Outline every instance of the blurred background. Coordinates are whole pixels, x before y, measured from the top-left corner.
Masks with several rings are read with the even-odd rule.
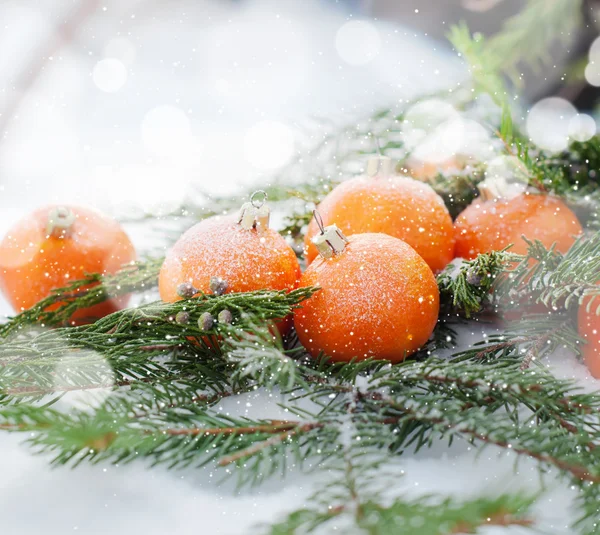
[[[0,208],[9,222],[43,201],[81,201],[112,212],[142,210],[158,213],[174,209],[192,188],[213,194],[232,193],[242,184],[266,179],[296,156],[311,121],[347,122],[383,107],[398,105],[415,96],[453,87],[468,75],[464,66],[444,37],[452,24],[465,20],[472,31],[493,35],[529,2],[522,0],[189,0],[0,0]],[[572,0],[581,19],[572,33],[547,49],[547,69],[521,71],[524,82],[520,90],[531,103],[550,95],[558,95],[584,109],[592,110],[600,80],[600,45],[592,47],[598,32],[595,22],[595,3]],[[562,32],[551,27],[541,27],[541,33]],[[309,129],[316,138],[319,130]]]

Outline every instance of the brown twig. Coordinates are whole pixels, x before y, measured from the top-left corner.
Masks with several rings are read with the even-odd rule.
[[[159,344],[140,346],[138,349],[145,351],[154,351],[158,350],[163,351],[173,349],[182,344],[178,343],[175,343],[177,344]]]
[[[520,344],[530,342],[536,339],[538,337],[521,337],[505,342],[500,342],[487,347],[475,354],[475,358],[479,359],[483,358],[491,353],[494,353],[499,350],[504,348],[513,347]]]
[[[522,361],[520,368],[521,370],[525,370],[529,368],[532,362],[538,355],[543,346],[558,332],[569,322],[562,322],[562,323],[549,331],[545,334],[539,337],[538,339],[526,353]]]
[[[84,385],[75,385],[69,386],[55,385],[51,388],[42,388],[35,386],[25,386],[0,390],[2,394],[15,396],[22,395],[47,395],[61,392],[84,391],[98,389],[118,387],[127,387],[137,383],[150,383],[155,380],[154,376],[134,379],[125,379],[109,383],[100,383]],[[173,374],[174,380],[177,376]]]
[[[196,436],[201,435],[205,436],[212,435],[240,435],[260,433],[272,434],[290,430],[300,425],[300,422],[290,421],[277,421],[274,423],[261,425],[241,427],[197,428],[167,429],[162,432],[174,436],[185,435]]]
[[[222,458],[219,462],[219,466],[225,466],[236,462],[244,458],[249,457],[268,447],[281,443],[285,440],[293,437],[298,434],[307,432],[314,429],[322,427],[324,424],[317,422],[301,424],[298,423],[291,429],[282,432],[264,441],[256,443],[249,447]]]
[[[496,513],[491,515],[482,523],[476,523],[465,521],[461,521],[456,524],[449,533],[450,535],[474,534],[477,528],[487,526],[500,526],[504,527],[515,526],[529,527],[533,525],[534,521],[528,518],[517,518],[512,514],[502,511]]]
[[[586,467],[565,461],[552,456],[539,453],[523,447],[515,447],[508,442],[493,439],[472,429],[464,428],[456,429],[457,433],[462,434],[489,444],[513,451],[517,454],[530,457],[568,472],[581,481],[586,481],[594,483],[600,483],[600,475],[592,474]],[[426,415],[419,415],[414,411],[380,395],[380,400],[397,410],[418,421],[427,421],[433,424],[446,426],[447,429],[455,429],[458,425],[451,423],[440,417],[430,417]]]

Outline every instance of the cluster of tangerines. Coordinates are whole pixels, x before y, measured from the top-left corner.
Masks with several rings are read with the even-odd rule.
[[[375,358],[397,362],[414,352],[428,340],[439,318],[439,295],[435,277],[454,257],[467,259],[514,244],[512,252],[526,253],[524,236],[565,253],[583,230],[574,213],[559,198],[544,194],[525,192],[510,198],[477,199],[453,222],[441,197],[424,181],[396,174],[389,158],[377,157],[368,161],[367,174],[344,181],[324,198],[307,229],[304,252],[308,266],[303,274],[296,255],[284,237],[268,226],[269,212],[264,200],[255,197],[243,206],[239,215],[209,217],[186,231],[169,251],[159,275],[160,298],[170,303],[194,295],[267,289],[289,291],[301,286],[321,288],[295,311],[293,318],[284,318],[276,325],[284,335],[293,321],[299,340],[313,357],[323,352],[336,360]],[[112,273],[136,257],[132,243],[117,222],[92,210],[64,205],[40,209],[14,226],[0,245],[0,287],[17,312],[28,308],[57,288],[90,272]],[[600,377],[600,317],[581,308],[580,331],[590,342],[586,347],[586,360],[593,374]],[[99,317],[126,305],[122,296],[78,313],[72,319],[78,323],[89,317]]]

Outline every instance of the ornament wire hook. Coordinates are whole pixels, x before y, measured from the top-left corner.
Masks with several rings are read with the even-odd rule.
[[[324,234],[325,226],[324,228],[324,223],[321,215],[320,214],[317,209],[313,209],[313,216],[320,230],[321,234]]]
[[[373,177],[378,175],[382,171],[383,163],[385,158],[382,152],[379,137],[370,132],[369,135],[373,138],[377,152],[377,157],[371,157],[368,162],[366,171],[367,175]]]
[[[251,194],[250,200],[251,204],[256,208],[260,208],[264,205],[268,198],[268,194],[263,190],[258,190]],[[262,199],[258,200],[256,198],[257,196],[262,194]]]
[[[383,153],[382,153],[380,141],[378,136],[372,136],[374,137],[378,155],[383,157]]]

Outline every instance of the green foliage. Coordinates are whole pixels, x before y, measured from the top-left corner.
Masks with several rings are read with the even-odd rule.
[[[519,303],[519,293],[522,300],[543,304],[550,309],[576,309],[586,300],[588,310],[597,305],[597,313],[600,313],[600,305],[595,299],[600,293],[600,288],[597,284],[600,280],[600,230],[578,238],[568,252],[564,256],[552,248],[547,249],[539,242],[531,242],[523,237],[529,246],[528,254],[523,257],[519,263],[498,289],[498,293],[510,294],[515,302]]]
[[[269,527],[266,532],[271,535],[292,535],[309,533],[319,527],[326,526],[333,530],[338,523],[343,526],[347,516],[362,532],[377,535],[400,533],[409,533],[413,535],[443,535],[479,533],[481,528],[492,526],[508,527],[513,526],[531,526],[534,522],[527,516],[533,501],[532,497],[517,495],[502,495],[496,498],[482,498],[461,502],[450,499],[440,501],[427,496],[411,501],[399,499],[388,505],[383,505],[379,502],[371,500],[359,503],[356,511],[348,510],[347,505],[331,506],[324,506],[320,509],[302,509],[292,513],[282,521]]]
[[[479,194],[477,187],[480,182],[485,178],[483,165],[478,164],[467,166],[463,171],[459,171],[448,174],[444,174],[440,173],[427,181],[443,200],[452,218],[455,219]]]
[[[462,312],[468,319],[475,313],[482,311],[486,304],[490,303],[492,299],[491,289],[499,275],[507,271],[510,262],[520,261],[523,257],[504,251],[478,255],[474,260],[456,260],[449,264],[437,277],[442,308]]]
[[[465,23],[453,26],[448,35],[448,39],[463,58],[468,62],[474,87],[477,92],[487,94],[501,107],[510,97],[503,77],[509,77],[514,84],[521,85],[521,74],[519,67],[525,64],[535,69],[551,61],[550,48],[558,41],[568,44],[582,20],[581,14],[583,2],[579,0],[528,0],[524,8],[515,16],[507,20],[498,34],[486,39],[480,34],[472,35]]]
[[[188,378],[203,371],[204,387],[207,381],[227,384],[220,350],[215,337],[231,328],[217,323],[210,331],[202,331],[198,325],[199,316],[205,312],[217,317],[219,312],[226,309],[232,313],[234,327],[241,330],[251,326],[255,322],[283,318],[314,291],[309,288],[303,288],[288,293],[281,291],[261,291],[242,294],[208,295],[172,303],[157,302],[114,313],[90,325],[69,328],[65,327],[17,336],[0,344],[0,393],[6,403],[43,396],[48,394],[89,388],[96,389],[113,384],[127,386],[143,381],[155,381],[169,383],[175,377]],[[216,359],[217,366],[210,367],[198,360],[199,356]],[[179,312],[187,312],[189,316],[187,323],[178,323],[175,319]],[[157,358],[167,355],[178,357],[167,362]]]
[[[114,297],[150,290],[157,286],[159,270],[164,259],[160,258],[132,264],[125,267],[114,275],[88,274],[82,279],[73,281],[66,286],[54,291],[46,298],[40,301],[33,307],[20,313],[9,321],[0,326],[0,337],[5,337],[18,331],[22,328],[36,323],[42,326],[66,325],[75,311],[96,305]]]
[[[481,93],[486,93],[493,99],[496,104],[500,105],[508,99],[508,91],[498,67],[498,63],[497,58],[494,58],[487,47],[485,38],[480,34],[476,34],[472,36],[470,31],[465,22],[451,27],[448,37],[449,40],[457,51],[468,63],[472,80],[477,91]]]
[[[583,2],[579,0],[528,0],[522,10],[504,23],[501,31],[488,40],[488,54],[497,70],[506,73],[517,84],[520,80],[519,65],[526,64],[537,71],[544,65],[549,64],[552,59],[550,51],[553,45],[569,43],[582,21],[582,14]]]

